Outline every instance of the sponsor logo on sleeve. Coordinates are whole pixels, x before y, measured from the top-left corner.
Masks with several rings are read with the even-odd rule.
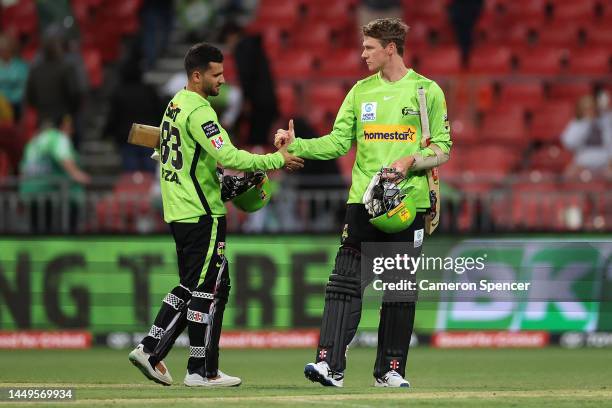
[[[401,112],[403,117],[410,115],[412,115],[419,116],[420,114],[419,110],[417,109],[406,106],[404,107],[403,107]]]
[[[216,135],[220,134],[220,129],[216,122],[210,121],[208,121],[201,125],[201,127],[203,131],[207,138],[210,138]]]
[[[364,138],[365,142],[401,142],[414,143],[416,140],[416,127],[409,125],[372,125],[364,125]]]
[[[216,150],[220,150],[224,144],[224,142],[221,136],[211,140],[211,142],[213,146]]]
[[[364,102],[361,106],[361,121],[364,122],[375,121],[376,119],[377,102]]]

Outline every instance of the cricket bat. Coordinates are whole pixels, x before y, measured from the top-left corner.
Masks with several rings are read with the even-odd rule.
[[[433,233],[439,224],[440,210],[440,196],[439,173],[438,167],[433,167],[433,168],[426,170],[429,188],[429,195],[431,206],[425,217],[425,230],[429,236]],[[419,108],[422,132],[421,143],[421,147],[427,147],[430,143],[430,132],[426,101],[425,90],[420,86],[417,91],[418,94]]]
[[[153,148],[159,148],[160,142],[160,128],[158,127],[146,125],[135,123],[133,123],[130,131],[128,137],[128,143],[141,146]]]

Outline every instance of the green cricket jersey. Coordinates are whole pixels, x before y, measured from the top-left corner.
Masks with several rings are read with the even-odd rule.
[[[196,222],[201,215],[221,216],[227,212],[221,198],[220,183],[216,173],[217,162],[227,168],[245,171],[278,169],[283,167],[284,159],[280,153],[261,155],[252,154],[246,151],[237,149],[232,143],[227,133],[219,124],[216,113],[205,98],[194,92],[183,89],[177,93],[169,103],[161,124],[160,153],[161,189],[165,222]]]
[[[23,157],[20,163],[20,173],[23,179],[19,186],[20,194],[25,195],[59,191],[63,188],[62,183],[68,183],[72,197],[76,198],[83,190],[80,184],[72,181],[62,164],[65,160],[77,161],[77,155],[69,137],[57,129],[50,128],[42,131],[26,144]]]
[[[292,153],[303,158],[321,160],[333,159],[345,154],[350,150],[352,143],[356,141],[357,149],[356,159],[352,171],[352,184],[347,203],[362,203],[362,197],[371,179],[382,167],[386,167],[401,157],[418,154],[424,157],[433,156],[434,152],[429,148],[421,148],[421,129],[417,88],[422,85],[426,95],[431,137],[430,141],[439,146],[442,151],[448,154],[452,145],[444,95],[438,84],[410,69],[404,77],[393,83],[384,80],[380,72],[357,82],[346,96],[338,113],[331,134],[322,137],[311,139],[296,138],[287,150]],[[417,208],[422,210],[430,207],[428,182],[425,170],[409,172],[407,179],[401,184],[401,188],[415,201]]]

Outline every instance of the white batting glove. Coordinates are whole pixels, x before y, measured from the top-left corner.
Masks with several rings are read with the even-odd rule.
[[[160,162],[160,155],[158,150],[154,150],[153,154],[150,157],[151,159],[155,161]]]
[[[379,200],[373,200],[372,197],[373,193],[373,189],[380,181],[381,176],[381,172],[377,172],[373,177],[370,182],[363,196],[362,201],[365,205],[366,209],[371,216],[373,216],[376,214],[377,206],[375,202]]]

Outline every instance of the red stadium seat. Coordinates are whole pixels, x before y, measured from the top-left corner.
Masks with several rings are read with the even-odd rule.
[[[515,105],[503,110],[497,110],[486,113],[479,131],[483,139],[493,143],[505,143],[512,146],[524,146],[528,144],[528,139],[526,136],[524,118],[524,113],[521,107]]]
[[[318,72],[318,75],[323,78],[335,78],[347,80],[360,78],[368,74],[367,67],[361,56],[361,51],[357,49],[341,49],[333,52],[320,60],[320,68]]]
[[[354,21],[357,2],[353,1],[339,0],[339,1],[319,0],[302,0],[306,7],[306,12],[308,20],[313,23],[319,22],[323,22],[327,24],[332,24],[336,27],[343,27],[351,23],[353,19]]]
[[[612,28],[609,24],[591,24],[587,26],[583,27],[586,32],[586,41],[589,46],[605,46],[609,47],[612,46]]]
[[[449,1],[447,0],[430,0],[422,2],[418,2],[413,0],[403,0],[402,4],[406,19],[407,22],[419,20],[429,21],[447,17],[447,8]]]
[[[259,4],[254,24],[259,27],[268,25],[283,24],[292,24],[298,21],[301,14],[300,7],[300,3],[294,1],[276,0],[262,0]]]
[[[519,161],[519,150],[507,145],[488,144],[470,149],[464,153],[463,159],[463,171],[474,175],[483,182],[492,183],[502,181],[517,165]]]
[[[538,82],[516,83],[509,83],[502,85],[499,99],[505,103],[512,102],[529,109],[533,109],[541,104],[544,98],[544,94],[543,89],[539,81]]]
[[[101,87],[103,80],[103,74],[102,59],[100,53],[96,49],[91,48],[82,50],[82,56],[85,67],[87,74],[90,86],[95,89]]]
[[[272,69],[276,78],[283,80],[297,80],[308,79],[314,76],[314,65],[315,59],[313,55],[307,51],[297,50],[293,50],[291,51],[287,51],[282,58],[272,60]]]
[[[581,27],[575,23],[563,21],[564,22],[556,22],[542,26],[538,31],[538,45],[543,46],[574,47],[578,46],[580,42],[579,32]]]
[[[593,47],[571,51],[570,60],[570,72],[574,74],[583,75],[609,75],[611,71],[612,55],[611,49],[606,47],[598,48]]]
[[[276,86],[276,94],[278,99],[279,107],[284,118],[288,118],[294,116],[297,111],[297,106],[296,97],[293,85],[289,84],[281,84]]]
[[[339,45],[338,42],[338,33],[333,28],[333,26],[326,23],[318,23],[316,24],[308,25],[306,29],[298,30],[292,34],[291,42],[294,48],[298,49],[307,48],[316,49],[319,51],[325,52],[329,49]]]
[[[474,121],[468,116],[463,116],[457,117],[451,119],[450,123],[451,127],[451,132],[454,143],[459,144],[464,146],[467,145],[477,144],[481,139],[478,130],[475,125]]]
[[[16,4],[2,7],[2,26],[3,30],[8,32],[15,36],[29,35],[32,36],[38,34],[36,33],[38,26],[38,16],[36,6],[36,2],[33,0],[18,0]]]
[[[469,68],[470,72],[474,74],[497,75],[510,73],[511,67],[511,52],[509,48],[503,47],[485,46],[487,47],[479,47],[474,49],[470,57]]]
[[[525,48],[516,50],[515,54],[519,61],[518,72],[522,74],[537,75],[557,75],[561,73],[563,69],[562,64],[563,59],[567,57],[567,52],[561,48],[552,48],[536,47],[534,48]]]
[[[553,9],[553,18],[556,20],[570,20],[595,18],[595,0],[590,0],[570,1],[564,0],[555,0],[551,2]]]
[[[557,145],[548,145],[540,148],[532,153],[529,159],[529,168],[533,170],[540,170],[538,171],[553,173],[558,175],[563,173],[563,172],[572,159],[572,154]]]
[[[548,93],[549,98],[554,101],[563,100],[570,102],[577,102],[580,97],[591,94],[592,92],[592,87],[591,83],[579,82],[560,82],[551,84]]]
[[[314,84],[308,88],[308,94],[310,105],[322,106],[337,111],[340,107],[347,93],[344,88],[340,85],[334,83],[332,84]]]
[[[573,118],[574,112],[574,103],[563,102],[552,102],[542,105],[539,110],[534,111],[530,126],[529,132],[531,140],[536,140],[550,142],[554,143],[558,141],[562,132],[568,123]]]
[[[442,46],[430,49],[418,55],[418,68],[419,72],[426,76],[431,76],[454,75],[461,72],[461,58],[459,49],[455,46],[449,45],[451,46]]]
[[[516,22],[528,20],[541,19],[545,18],[545,12],[546,0],[512,0],[510,1],[502,2],[504,6],[507,19]]]

